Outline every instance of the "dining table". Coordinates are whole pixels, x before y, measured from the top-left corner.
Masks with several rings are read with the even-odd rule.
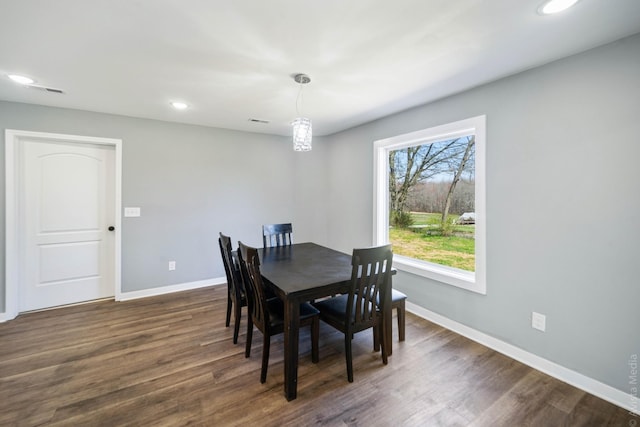
[[[265,282],[284,303],[284,392],[288,402],[297,398],[298,351],[300,318],[300,303],[349,292],[352,270],[352,256],[348,254],[313,243],[297,243],[290,245],[263,248],[259,250],[261,274]],[[383,303],[383,345],[387,350],[387,354],[391,355],[391,296],[389,291]]]

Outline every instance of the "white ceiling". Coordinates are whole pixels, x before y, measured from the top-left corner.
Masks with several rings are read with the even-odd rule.
[[[291,75],[305,72],[313,80],[302,91],[301,113],[313,119],[314,135],[330,134],[606,43],[640,32],[640,0],[581,0],[575,7],[555,16],[541,16],[536,12],[543,0],[7,0],[0,0],[0,99],[264,133],[289,135],[291,121],[296,115],[296,98],[300,88]],[[64,95],[19,86],[5,77],[12,73],[28,75],[42,85],[64,90]],[[184,111],[174,111],[168,104],[174,100],[181,100],[192,106]],[[250,118],[269,120],[269,124],[249,123]]]

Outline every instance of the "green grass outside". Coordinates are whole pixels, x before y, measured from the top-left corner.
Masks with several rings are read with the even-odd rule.
[[[412,212],[411,214],[414,221],[413,227],[408,229],[389,228],[389,237],[392,244],[394,253],[417,259],[436,263],[469,271],[475,271],[475,241],[474,237],[475,225],[453,225],[453,234],[449,236],[442,236],[440,224],[441,214]],[[449,215],[448,220],[451,221],[457,219],[458,215]]]

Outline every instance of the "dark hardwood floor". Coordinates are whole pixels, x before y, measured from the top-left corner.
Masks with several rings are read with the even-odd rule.
[[[393,354],[385,367],[379,354],[373,352],[371,331],[357,334],[354,343],[354,383],[347,383],[343,335],[322,323],[320,339],[320,363],[311,364],[308,327],[301,330],[298,399],[288,403],[284,397],[282,336],[272,338],[270,362],[266,384],[260,384],[261,335],[254,331],[252,358],[245,360],[246,312],[243,308],[242,333],[236,346],[232,342],[233,328],[225,328],[226,286],[220,286],[126,302],[100,302],[20,315],[14,320],[0,324],[0,426],[68,425],[77,426],[165,426],[188,425],[217,426],[309,426],[626,426],[635,420],[627,411],[541,373],[485,347],[413,315],[407,313],[407,340],[399,344],[395,325]]]

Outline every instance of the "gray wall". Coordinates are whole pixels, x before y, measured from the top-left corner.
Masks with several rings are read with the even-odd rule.
[[[638,274],[640,231],[640,142],[640,34],[617,42],[332,136],[327,159],[332,168],[327,191],[328,205],[335,208],[329,214],[329,245],[345,251],[356,245],[372,244],[372,169],[373,141],[478,115],[487,115],[487,296],[475,294],[400,271],[393,284],[407,293],[412,302],[623,391],[630,393],[628,360],[631,354],[640,354],[640,290]],[[531,328],[530,315],[533,310],[547,315],[547,330],[544,334]]]
[[[295,239],[323,241],[326,222],[322,203],[317,209],[312,205],[323,183],[323,138],[316,138],[314,151],[306,153],[294,153],[289,138],[140,119],[16,103],[0,102],[0,130],[13,129],[117,138],[123,139],[122,205],[142,207],[141,218],[123,218],[122,243],[122,290],[126,292],[207,279],[225,277],[216,240],[220,231],[231,236],[235,246],[239,239],[249,244],[262,246],[261,227],[263,223],[293,221]],[[4,144],[0,154],[1,229],[0,234],[0,307],[4,312],[4,215]],[[177,271],[169,272],[167,266],[169,259],[177,262]]]

